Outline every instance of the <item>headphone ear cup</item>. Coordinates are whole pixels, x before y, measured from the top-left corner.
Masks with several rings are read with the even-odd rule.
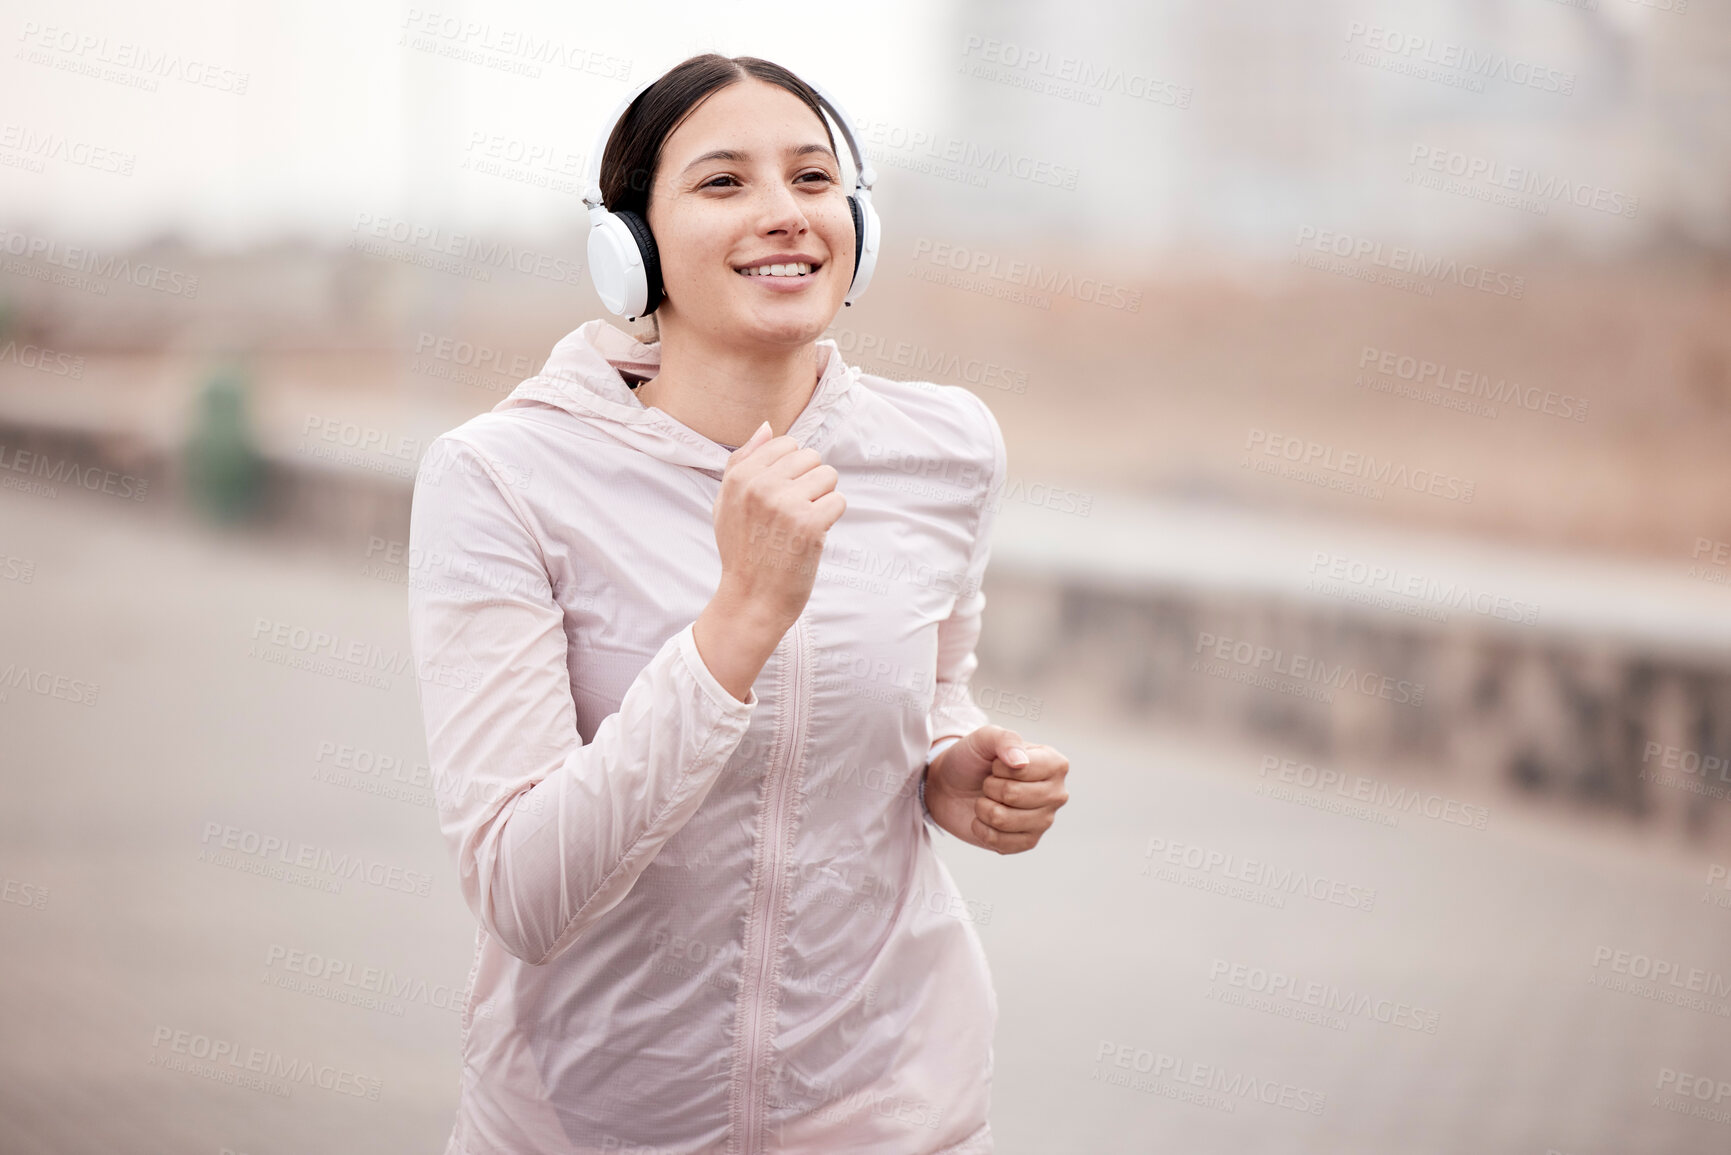
[[[627,228],[635,240],[642,260],[646,292],[645,303],[640,316],[654,313],[662,300],[663,288],[658,249],[647,222],[635,212],[624,210],[614,214]]]
[[[863,252],[865,239],[865,231],[863,215],[858,199],[852,195],[848,195],[847,201],[853,225],[855,245],[855,253],[853,273],[850,282],[850,289],[853,280],[857,280],[861,256]]]
[[[854,226],[855,240],[855,257],[853,277],[843,303],[850,306],[869,286],[875,266],[879,246],[881,227],[875,209],[868,200],[850,194],[847,198]]]

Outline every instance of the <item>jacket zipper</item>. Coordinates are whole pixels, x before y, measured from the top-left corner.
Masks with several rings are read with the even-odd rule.
[[[764,1081],[773,1036],[773,1018],[766,1003],[780,1003],[772,998],[781,933],[778,923],[782,909],[791,818],[789,798],[796,783],[803,744],[808,638],[804,616],[795,620],[789,654],[791,710],[787,760],[771,785],[765,821],[765,878],[767,883],[755,897],[754,919],[761,929],[759,957],[754,960],[755,986],[747,995],[747,1028],[749,1042],[745,1109],[742,1130],[743,1155],[760,1155],[762,1117],[768,1089]]]

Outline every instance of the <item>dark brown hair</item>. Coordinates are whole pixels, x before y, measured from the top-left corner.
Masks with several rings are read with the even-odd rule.
[[[599,181],[604,203],[610,211],[634,211],[647,222],[649,200],[665,141],[689,112],[712,93],[750,77],[784,88],[810,107],[824,127],[832,153],[836,151],[835,138],[816,92],[795,74],[778,64],[753,56],[730,57],[709,53],[689,57],[647,87],[632,103],[613,130],[603,150]],[[659,321],[651,314],[656,336],[659,340]]]

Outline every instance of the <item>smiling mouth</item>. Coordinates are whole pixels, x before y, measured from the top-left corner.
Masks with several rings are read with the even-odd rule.
[[[768,276],[792,279],[813,275],[823,266],[820,264],[789,263],[758,266],[750,268],[735,269],[742,276]]]

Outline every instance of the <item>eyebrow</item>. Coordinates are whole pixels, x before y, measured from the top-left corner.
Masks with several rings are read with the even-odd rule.
[[[682,177],[692,169],[706,162],[714,160],[723,160],[733,162],[742,162],[749,159],[748,154],[733,149],[716,149],[701,155],[688,164],[681,172]],[[787,149],[788,157],[798,157],[813,154],[824,154],[839,165],[839,160],[827,146],[816,143],[810,143]]]

